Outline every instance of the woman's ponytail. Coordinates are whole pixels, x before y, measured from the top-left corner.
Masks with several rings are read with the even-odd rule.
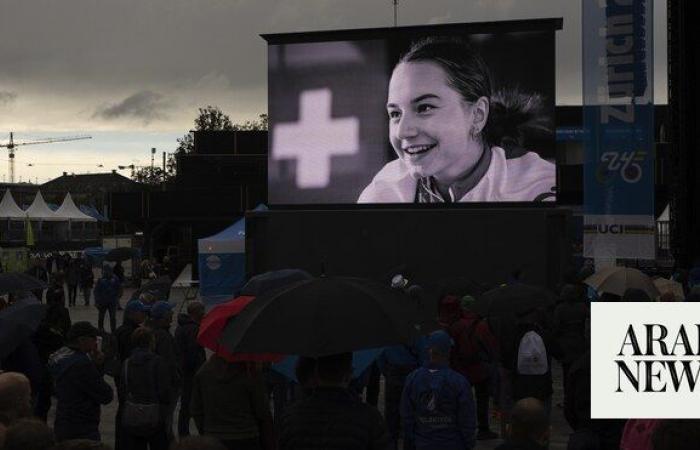
[[[520,92],[516,87],[515,89],[499,89],[490,99],[489,117],[484,132],[484,139],[491,145],[503,147],[524,146],[526,139],[550,134],[552,130],[552,118],[545,113],[543,97],[539,94],[529,94]]]

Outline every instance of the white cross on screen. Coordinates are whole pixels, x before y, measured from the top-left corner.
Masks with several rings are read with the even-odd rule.
[[[359,152],[359,118],[353,117],[335,119],[331,117],[332,92],[328,88],[301,92],[300,97],[299,122],[277,124],[274,128],[272,154],[274,160],[297,159],[296,182],[298,188],[326,188],[330,181],[331,157],[335,155],[353,155]]]

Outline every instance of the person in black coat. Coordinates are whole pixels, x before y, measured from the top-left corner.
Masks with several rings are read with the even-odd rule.
[[[157,301],[151,306],[149,318],[146,325],[153,330],[155,338],[155,353],[163,358],[164,363],[166,364],[171,375],[170,379],[172,386],[171,392],[172,396],[166,415],[166,428],[170,441],[174,440],[174,436],[172,430],[173,417],[181,386],[182,376],[178,362],[177,348],[173,337],[170,331],[173,317],[173,306],[167,302],[163,301]]]
[[[179,364],[182,375],[182,385],[180,405],[178,420],[178,433],[180,437],[189,436],[191,391],[195,374],[206,360],[206,355],[203,348],[197,341],[199,326],[205,312],[204,304],[195,300],[187,305],[187,314],[180,314],[178,318],[178,327],[175,333],[175,343],[179,359]]]
[[[153,331],[146,327],[139,327],[131,335],[133,351],[124,363],[119,388],[121,399],[127,398],[139,404],[158,404],[160,416],[158,425],[149,433],[134,433],[122,426],[124,437],[122,445],[131,450],[147,450],[167,450],[169,442],[166,430],[166,419],[165,415],[172,396],[170,379],[171,375],[163,359],[154,353],[155,341]]]
[[[125,307],[122,325],[118,327],[114,334],[117,342],[117,356],[120,368],[115,375],[115,384],[120,387],[121,381],[121,367],[123,367],[125,360],[130,357],[134,348],[132,338],[133,333],[145,322],[146,316],[146,307],[138,300],[131,300]],[[122,428],[122,420],[123,406],[125,398],[122,395],[122,391],[118,389],[117,393],[118,399],[118,406],[116,414],[115,433],[115,450],[121,450],[125,441],[124,432]]]
[[[36,401],[34,410],[35,416],[46,422],[51,405],[51,399],[54,391],[53,386],[53,381],[48,367],[49,357],[65,345],[65,341],[66,335],[71,325],[69,316],[67,323],[62,310],[68,311],[63,305],[54,304],[48,308],[47,313],[39,326],[32,339],[37,348],[42,367],[42,377],[40,385],[36,393]]]
[[[80,260],[79,271],[79,286],[82,292],[84,300],[84,303],[87,307],[90,303],[90,299],[92,291],[94,284],[94,275],[93,271],[92,266],[89,259],[85,258]]]
[[[566,383],[566,376],[573,362],[588,349],[589,345],[586,335],[586,323],[590,316],[589,304],[585,301],[585,291],[582,285],[569,284],[564,286],[561,293],[561,300],[554,310],[554,335],[561,353],[560,359],[562,366],[564,383]]]
[[[372,449],[379,450],[392,448],[391,440],[384,420],[376,408],[362,402],[348,391],[347,387],[352,375],[352,353],[345,353],[318,358],[317,363],[318,384],[311,397],[287,408],[280,421],[279,434],[279,450],[349,449]]]
[[[113,398],[112,388],[103,379],[101,365],[104,358],[97,346],[98,330],[88,322],[78,322],[72,325],[68,333],[66,345],[50,356],[49,367],[54,380],[57,402],[54,429],[58,442],[73,439],[83,439],[100,440],[99,426],[101,405],[110,403]]]

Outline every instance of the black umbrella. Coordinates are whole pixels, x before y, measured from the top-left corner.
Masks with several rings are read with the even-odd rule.
[[[475,312],[483,317],[490,317],[507,315],[511,316],[520,317],[524,316],[540,308],[548,309],[553,307],[556,301],[555,295],[544,288],[518,283],[513,283],[493,289],[480,296],[470,308]]]
[[[132,295],[131,299],[137,299],[144,293],[148,293],[154,296],[158,300],[165,300],[169,299],[170,291],[172,285],[172,281],[169,276],[165,275],[150,281],[137,290]]]
[[[30,337],[37,329],[45,314],[45,305],[41,304],[36,298],[26,297],[18,300],[0,311],[0,359],[6,357],[26,339]]]
[[[230,352],[260,353],[265,352],[305,355],[313,357],[408,342],[415,337],[429,332],[419,301],[403,292],[372,281],[358,278],[323,277],[298,282],[283,288],[269,292],[255,299],[232,321],[227,324],[220,341]]]
[[[0,273],[0,294],[39,290],[47,288],[46,283],[32,276],[25,273],[13,272],[7,273]]]
[[[243,286],[239,294],[242,296],[259,296],[266,292],[284,287],[284,286],[301,281],[308,280],[313,278],[308,272],[298,269],[280,269],[282,270],[269,271],[253,277]]]
[[[116,262],[129,260],[137,257],[140,253],[138,249],[129,247],[121,247],[109,250],[104,259],[105,261]]]

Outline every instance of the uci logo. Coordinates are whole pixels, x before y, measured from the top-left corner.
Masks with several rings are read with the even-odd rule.
[[[609,225],[601,224],[596,226],[597,230],[599,234],[624,234],[624,229],[622,225]]]

